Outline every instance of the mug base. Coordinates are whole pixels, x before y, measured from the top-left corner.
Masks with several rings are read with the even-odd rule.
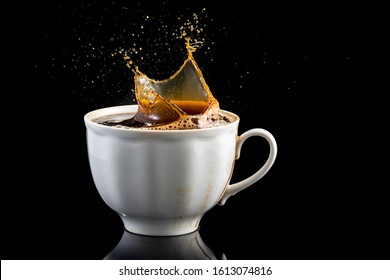
[[[175,236],[188,234],[197,231],[199,228],[199,224],[200,218],[187,218],[165,219],[156,219],[138,218],[127,216],[120,214],[122,220],[126,231],[137,234],[141,235],[152,236]]]

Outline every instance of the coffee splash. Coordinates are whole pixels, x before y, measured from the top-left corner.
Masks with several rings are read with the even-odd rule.
[[[193,56],[197,46],[197,41],[191,43],[188,37],[186,39],[186,48],[188,53],[188,57],[178,71],[168,79],[159,81],[149,78],[136,67],[134,73],[135,89],[135,93],[138,105],[138,110],[133,118],[119,122],[105,122],[106,125],[112,125],[163,130],[178,129],[193,129],[213,127],[222,125],[229,123],[229,119],[220,113],[219,102],[215,99],[206,83],[202,73]]]

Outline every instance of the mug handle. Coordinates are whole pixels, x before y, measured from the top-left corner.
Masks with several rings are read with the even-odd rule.
[[[237,138],[236,151],[236,160],[239,159],[242,145],[248,138],[254,136],[258,136],[264,138],[268,141],[270,149],[269,155],[267,160],[263,166],[255,173],[251,176],[241,181],[231,185],[229,183],[225,192],[220,200],[218,204],[222,206],[230,196],[232,196],[255,183],[265,175],[269,171],[273,164],[275,160],[277,152],[277,145],[275,139],[271,133],[264,129],[256,128],[257,129],[252,129],[244,133]]]

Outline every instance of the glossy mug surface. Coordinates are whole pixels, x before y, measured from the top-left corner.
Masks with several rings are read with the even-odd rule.
[[[87,113],[84,117],[87,133],[87,144],[89,161],[93,179],[99,193],[106,204],[119,214],[123,221],[125,229],[133,233],[155,236],[170,236],[186,234],[197,230],[202,216],[217,204],[223,205],[226,199],[253,184],[265,175],[273,165],[277,152],[277,144],[271,133],[261,128],[252,129],[238,136],[239,117],[235,114],[227,111],[221,111],[232,120],[229,124],[210,128],[181,130],[167,130],[127,129],[107,126],[97,123],[96,119],[119,114],[128,114],[131,118],[137,111],[137,105],[127,105],[98,109]],[[247,179],[234,184],[230,184],[235,161],[240,155],[241,146],[248,137],[258,136],[267,140],[270,147],[268,159],[258,171]]]

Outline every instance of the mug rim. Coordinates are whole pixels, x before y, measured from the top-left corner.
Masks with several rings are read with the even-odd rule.
[[[128,128],[122,128],[100,124],[94,121],[99,118],[104,116],[117,114],[124,113],[136,113],[139,105],[134,104],[132,105],[119,105],[99,108],[88,112],[84,115],[84,121],[86,126],[91,128],[111,130],[112,131],[134,132],[141,133],[162,133],[166,134],[171,133],[198,133],[202,131],[209,131],[222,129],[237,125],[239,123],[240,119],[238,115],[232,112],[225,110],[219,110],[223,113],[234,118],[230,123],[219,126],[202,128],[198,129],[172,129],[166,130],[150,129]],[[125,109],[134,109],[129,112]]]

